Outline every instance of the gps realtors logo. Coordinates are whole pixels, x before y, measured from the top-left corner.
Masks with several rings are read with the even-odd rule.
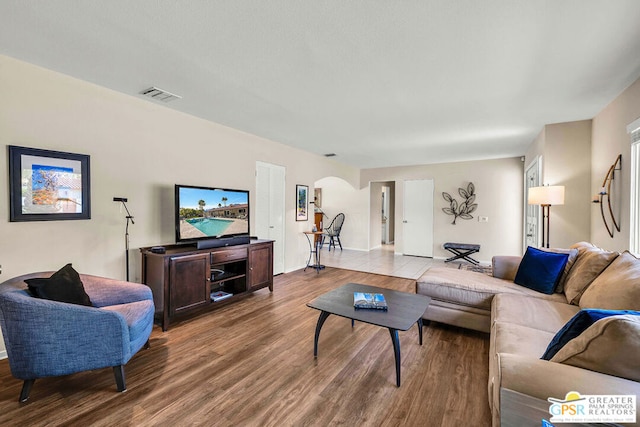
[[[636,395],[581,395],[578,392],[572,391],[566,394],[564,400],[549,397],[548,400],[551,404],[549,410],[551,422],[593,422],[597,423],[612,422],[619,423],[632,422],[636,422]]]

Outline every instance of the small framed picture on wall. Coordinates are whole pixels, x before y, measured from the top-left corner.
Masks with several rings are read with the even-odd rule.
[[[14,222],[23,221],[40,221],[90,219],[90,176],[89,163],[90,157],[86,155],[14,146],[8,146],[9,166],[10,210],[10,221]]]
[[[309,207],[308,198],[308,186],[304,185],[296,185],[296,221],[308,221],[308,205]]]

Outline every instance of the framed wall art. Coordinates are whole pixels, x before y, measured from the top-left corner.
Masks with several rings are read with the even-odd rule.
[[[86,155],[14,146],[8,146],[9,165],[10,217],[10,222],[90,219],[90,156]]]
[[[308,186],[304,185],[296,185],[296,221],[308,221]]]

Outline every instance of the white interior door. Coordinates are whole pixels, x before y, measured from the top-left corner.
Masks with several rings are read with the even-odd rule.
[[[525,214],[525,225],[524,229],[525,233],[524,240],[524,250],[527,246],[538,247],[539,245],[539,239],[540,207],[537,205],[530,205],[527,203],[528,197],[528,188],[540,186],[540,158],[538,156],[525,171],[525,190],[524,194]]]
[[[285,191],[285,167],[258,161],[256,163],[256,196],[255,219],[255,233],[257,237],[265,239],[274,240],[274,263],[273,268],[274,274],[279,274],[284,272],[285,234],[284,217],[285,219],[285,203],[284,199]]]
[[[434,184],[433,180],[409,180],[404,182],[404,201],[403,238],[404,242],[403,247],[403,254],[409,255],[429,257],[433,257],[433,200]]]

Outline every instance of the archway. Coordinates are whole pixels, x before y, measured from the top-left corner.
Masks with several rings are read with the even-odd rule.
[[[344,249],[369,250],[369,188],[357,189],[344,179],[332,175],[318,180],[314,184],[314,196],[318,194],[318,206],[314,205],[314,211],[322,214],[322,226],[326,227],[335,216],[340,213],[345,213],[345,222],[340,237]]]

